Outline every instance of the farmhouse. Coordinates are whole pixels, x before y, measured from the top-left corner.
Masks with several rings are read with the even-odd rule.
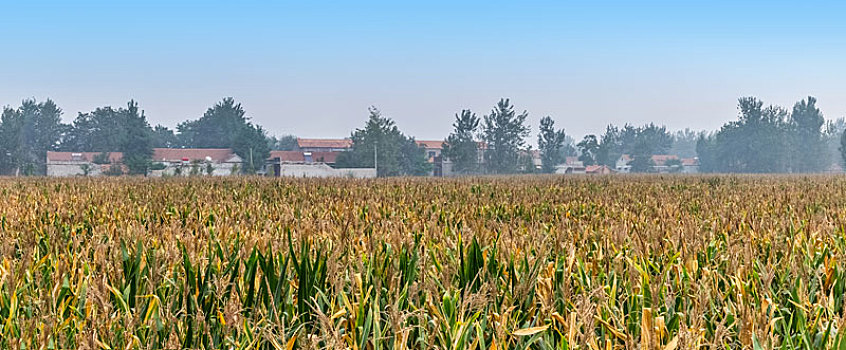
[[[150,176],[171,176],[204,175],[222,176],[239,174],[242,167],[243,159],[239,156],[231,149],[184,149],[162,148],[154,148],[152,159],[156,170],[152,170]]]
[[[432,164],[432,172],[428,175],[439,177],[452,175],[452,164],[449,160],[442,156],[443,146],[444,141],[440,140],[416,140],[417,145],[425,150],[425,155],[428,163]]]
[[[154,148],[152,158],[153,166],[149,176],[210,175],[219,176],[239,174],[243,160],[230,149],[182,149]],[[123,163],[123,154],[119,152],[47,152],[47,176],[83,176],[118,175],[127,173],[128,169]]]
[[[578,160],[578,157],[565,157],[565,163],[561,164],[555,166],[555,174],[583,174],[586,172],[586,168],[583,162]]]
[[[682,167],[682,173],[698,173],[699,171],[699,161],[698,157],[694,157],[692,158],[683,158],[681,159]]]
[[[652,172],[663,173],[697,173],[699,168],[699,162],[698,158],[681,158],[676,155],[661,154],[663,155],[651,155],[652,167]],[[614,170],[621,173],[627,173],[631,172],[631,164],[633,160],[633,157],[627,154],[623,154],[617,161]]]
[[[110,171],[117,172],[119,169],[122,173],[126,170],[122,165],[122,153],[118,152],[104,153],[106,152],[56,152],[48,151],[46,157],[46,171],[47,176],[61,177],[68,176],[96,176],[109,173]]]
[[[334,168],[336,157],[342,151],[272,151],[267,163],[268,174],[278,177],[339,177],[362,178],[372,178],[376,177],[376,168]]]
[[[607,174],[611,174],[616,173],[616,171],[605,165],[591,165],[585,167],[585,174],[596,174],[600,175]]]

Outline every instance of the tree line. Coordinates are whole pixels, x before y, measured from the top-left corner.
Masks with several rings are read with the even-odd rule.
[[[568,157],[576,157],[585,165],[601,165],[616,168],[622,155],[628,155],[630,172],[651,172],[654,168],[653,155],[669,154],[684,158],[699,157],[700,171],[734,173],[823,172],[840,163],[846,163],[846,122],[843,118],[826,122],[813,96],[797,102],[791,110],[776,106],[764,107],[762,102],[753,96],[738,99],[739,118],[714,132],[683,130],[671,132],[664,126],[651,123],[639,126],[628,124],[622,126],[608,125],[602,134],[588,134],[577,143],[561,129],[556,128],[553,118],[547,115],[540,120],[537,143],[542,166],[537,170],[531,160],[532,147],[525,142],[531,128],[526,123],[529,114],[524,110],[518,113],[508,99],[502,99],[486,114],[481,117],[466,109],[455,114],[452,131],[443,143],[443,156],[451,161],[455,174],[505,174],[538,172],[551,173]],[[354,152],[343,158],[345,166],[373,166],[374,158],[385,159],[385,168],[379,170],[380,176],[395,175],[418,175],[428,172],[423,153],[413,146],[413,139],[404,136],[389,118],[382,117],[378,110],[371,109],[371,118],[364,129],[357,130],[352,134]],[[680,159],[670,159],[665,165],[679,169],[682,165]],[[384,135],[395,135],[386,140]]]
[[[526,121],[529,114],[525,111],[518,113],[508,99],[501,99],[489,113],[480,118],[470,110],[463,110],[456,114],[452,131],[442,144],[442,156],[450,160],[453,172],[459,174],[506,174],[535,172],[535,167],[532,162],[531,147],[525,142],[531,130]],[[351,136],[352,146],[350,151],[342,153],[337,159],[337,167],[377,167],[378,176],[413,175],[425,175],[432,170],[424,148],[419,146],[413,137],[406,136],[398,129],[393,120],[382,115],[378,109],[370,107],[370,116],[363,129],[356,129]],[[541,123],[538,142],[543,164],[543,171],[554,172],[554,165],[559,164],[573,151],[571,139],[560,129],[555,129],[553,118],[545,117]]]
[[[531,129],[527,123],[528,111],[516,109],[509,99],[502,98],[482,117],[466,108],[455,114],[451,132],[443,141],[442,155],[451,162],[453,172],[459,174],[478,174],[551,173],[568,157],[576,157],[585,165],[603,165],[614,168],[623,154],[629,155],[631,172],[647,172],[653,169],[652,156],[658,154],[673,154],[682,157],[699,157],[702,172],[747,172],[752,173],[825,171],[841,158],[846,161],[845,119],[826,122],[813,97],[797,102],[791,110],[776,106],[764,106],[763,102],[753,97],[745,97],[738,100],[739,118],[710,133],[687,130],[671,132],[664,126],[649,123],[644,125],[608,125],[602,134],[586,134],[578,143],[557,126],[551,116],[541,117],[537,132],[537,142],[541,165],[539,169],[533,163],[533,147],[526,142]],[[183,121],[173,130],[161,125],[151,126],[136,101],[129,101],[125,107],[101,107],[80,114],[69,124],[62,123],[62,110],[50,99],[44,101],[24,100],[18,108],[5,107],[0,118],[0,174],[45,174],[46,151],[121,152],[130,174],[146,174],[157,165],[151,158],[153,148],[230,148],[244,160],[243,173],[254,173],[262,168],[271,150],[294,150],[297,146],[296,137],[289,135],[279,137],[271,136],[259,125],[252,122],[241,105],[232,98],[224,98],[197,119]],[[377,108],[371,107],[364,127],[351,132],[352,148],[337,157],[337,167],[371,167],[378,164],[378,176],[425,175],[432,170],[427,154],[414,138],[403,133],[392,119],[383,115]]]
[[[251,174],[262,168],[272,146],[289,141],[285,139],[268,138],[262,127],[251,122],[242,106],[231,98],[225,98],[208,109],[200,118],[179,123],[175,131],[160,125],[152,127],[136,101],[129,101],[125,107],[114,108],[109,106],[97,108],[93,111],[81,113],[69,124],[62,123],[62,110],[50,99],[43,102],[24,100],[19,108],[5,107],[0,118],[0,174],[42,175],[46,173],[46,152],[52,151],[95,152],[123,152],[123,161],[130,174],[146,174],[156,165],[152,159],[153,148],[230,148],[245,161],[241,171]]]
[[[777,173],[814,172],[827,171],[831,166],[838,163],[846,147],[840,147],[839,142],[846,146],[846,139],[843,132],[846,126],[842,118],[835,121],[826,122],[822,113],[816,105],[817,100],[812,96],[798,102],[789,110],[780,106],[770,105],[765,107],[762,101],[754,97],[746,97],[738,99],[739,119],[726,124],[718,131],[700,136],[696,145],[696,151],[699,157],[702,170],[708,172]]]

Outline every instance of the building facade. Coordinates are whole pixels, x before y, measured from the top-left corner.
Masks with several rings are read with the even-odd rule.
[[[230,149],[180,149],[154,148],[151,160],[153,165],[147,176],[178,176],[201,175],[221,176],[241,174],[243,160]],[[86,176],[119,175],[128,173],[128,169],[123,163],[123,154],[119,152],[48,152],[46,162],[47,176],[61,177],[72,176]]]

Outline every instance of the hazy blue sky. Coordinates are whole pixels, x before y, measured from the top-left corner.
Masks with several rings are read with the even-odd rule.
[[[464,107],[485,115],[500,97],[510,97],[519,109],[528,109],[533,130],[541,116],[550,115],[572,135],[603,131],[605,125],[654,121],[672,128],[715,129],[736,116],[736,97],[753,94],[770,103],[788,106],[809,94],[816,96],[827,118],[846,117],[846,4],[841,1],[512,1],[430,1],[286,2],[142,1],[19,1],[0,4],[0,105],[18,105],[23,98],[53,98],[64,110],[67,121],[100,105],[123,105],[131,98],[138,100],[152,123],[173,126],[179,121],[197,117],[224,96],[233,96],[244,105],[251,117],[273,133],[317,137],[346,136],[366,119],[368,105],[375,105],[395,119],[402,130],[421,139],[441,139],[449,133],[454,113]]]

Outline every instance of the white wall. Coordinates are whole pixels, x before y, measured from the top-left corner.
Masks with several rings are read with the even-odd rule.
[[[280,173],[277,175],[284,177],[321,177],[319,178],[336,177],[367,178],[376,178],[376,170],[372,168],[350,168],[338,169],[332,168],[325,164],[321,163],[311,163],[307,164],[303,163],[284,163],[280,165]]]
[[[82,161],[69,161],[65,162],[58,162],[48,163],[46,167],[47,176],[57,177],[80,176],[85,175],[82,167],[87,164],[89,168],[88,176],[98,176],[102,175],[102,166],[97,164],[90,163]]]
[[[166,168],[162,170],[155,170],[150,172],[150,176],[177,176],[177,168],[181,168],[181,176],[190,176],[195,165],[191,164],[165,163]],[[238,163],[233,163],[212,163],[213,170],[211,175],[216,176],[223,176],[236,175],[240,174],[241,165]],[[207,163],[199,163],[197,166],[198,175],[208,175],[206,171]],[[233,173],[233,170],[237,165],[238,169]]]

